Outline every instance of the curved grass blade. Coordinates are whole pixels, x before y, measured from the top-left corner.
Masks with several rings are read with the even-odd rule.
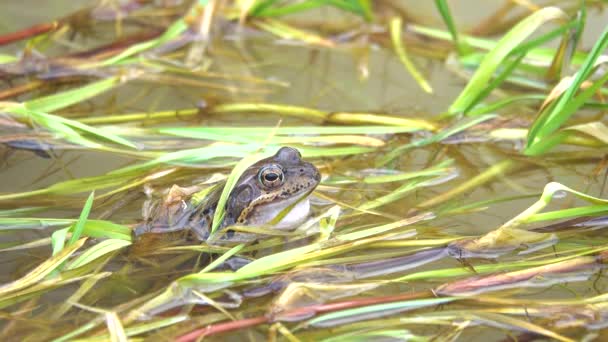
[[[409,58],[403,43],[401,35],[402,29],[402,21],[400,17],[396,17],[390,20],[390,33],[393,46],[401,62],[423,90],[428,93],[433,93],[433,89],[424,77],[422,76]]]
[[[128,246],[131,245],[131,242],[120,239],[108,239],[101,242],[93,246],[80,255],[66,266],[65,270],[69,270],[77,268],[87,264],[94,261],[103,256],[107,254]]]
[[[26,109],[37,112],[52,112],[84,101],[96,96],[113,88],[122,82],[121,77],[112,77],[99,81],[74,89],[72,89],[59,93],[38,98],[24,102],[23,104]]]
[[[299,13],[308,10],[326,5],[331,5],[340,9],[352,12],[358,15],[362,16],[369,21],[374,17],[371,10],[371,4],[369,0],[307,0],[281,6],[273,6],[278,0],[264,0],[258,2],[250,11],[250,16],[265,17],[273,17]]]
[[[71,141],[87,146],[97,147],[95,143],[90,142],[75,131],[78,130],[91,134],[102,140],[108,140],[127,147],[136,148],[134,144],[125,139],[105,131],[84,124],[77,121],[50,114],[47,112],[52,112],[87,100],[111,89],[123,82],[123,78],[119,77],[111,77],[82,87],[43,97],[27,101],[19,105],[7,106],[7,111],[32,120],[56,133],[66,136]]]
[[[359,308],[344,310],[322,315],[314,318],[305,323],[307,326],[320,327],[330,327],[368,319],[376,318],[394,314],[405,311],[418,309],[420,308],[444,304],[457,300],[457,298],[447,297],[442,298],[438,298],[420,299],[383,304],[371,305]]]
[[[184,18],[191,14],[196,16],[196,11],[207,4],[208,0],[197,0],[188,13],[183,17],[174,22],[171,26],[168,27],[162,35],[157,38],[144,42],[133,45],[126,49],[126,50],[115,56],[107,59],[100,63],[95,63],[87,67],[107,66],[118,64],[128,58],[145,51],[159,46],[171,40],[176,38],[181,34],[187,30],[188,26]]]
[[[608,199],[603,199],[591,196],[581,192],[572,189],[566,186],[556,182],[549,182],[545,187],[541,196],[538,201],[518,215],[504,224],[501,228],[506,227],[516,227],[522,224],[528,223],[532,219],[538,220],[539,216],[535,216],[548,205],[549,205],[556,193],[561,192],[565,192],[570,193],[583,200],[597,205],[604,206],[608,205]],[[569,216],[564,216],[563,218],[571,217]]]
[[[71,245],[66,247],[57,254],[51,257],[29,272],[26,275],[19,279],[10,283],[0,286],[0,302],[6,296],[12,292],[16,291],[35,284],[57,269],[66,260],[83,245],[86,240],[84,238]]]
[[[90,134],[101,140],[108,140],[120,145],[126,146],[130,148],[137,148],[137,146],[131,142],[106,130],[101,129],[89,126],[74,120],[64,118],[59,116],[31,110],[21,106],[13,106],[5,110],[20,117],[31,120],[53,132],[63,137],[70,142],[83,146],[93,148],[101,148],[101,145],[93,141],[82,136],[77,130]]]

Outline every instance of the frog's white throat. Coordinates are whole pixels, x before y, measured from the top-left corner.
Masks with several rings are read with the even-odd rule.
[[[271,203],[258,206],[250,215],[248,221],[248,225],[263,225],[271,223],[283,210],[290,206],[293,206],[289,212],[276,224],[271,227],[274,229],[287,230],[291,230],[296,228],[306,221],[310,213],[310,203],[308,198],[303,198],[300,196],[294,196],[293,198],[281,201],[277,203]]]

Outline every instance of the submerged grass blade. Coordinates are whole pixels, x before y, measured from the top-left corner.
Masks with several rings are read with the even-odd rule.
[[[88,219],[85,223],[83,233],[88,236],[96,238],[110,238],[131,241],[131,231],[129,227],[108,221],[102,220]],[[45,229],[60,226],[72,225],[78,220],[72,219],[38,218],[0,218],[0,230],[37,229]],[[68,232],[68,228],[66,228],[66,233]]]
[[[111,141],[117,144],[132,148],[137,148],[136,145],[129,141],[108,131],[86,125],[76,121],[58,116],[41,112],[31,110],[21,106],[8,107],[6,110],[21,118],[33,121],[64,138],[70,142],[86,147],[95,148],[103,148],[100,144],[93,141],[83,136],[78,131],[93,135],[96,139]]]
[[[94,63],[88,67],[106,66],[115,65],[135,55],[159,46],[171,40],[176,38],[181,34],[187,30],[188,26],[186,19],[187,16],[192,15],[196,16],[197,11],[208,3],[208,0],[196,0],[194,3],[190,11],[183,17],[179,19],[169,26],[162,35],[157,38],[144,42],[133,45],[128,48],[117,55],[109,58],[99,64]]]
[[[439,195],[417,205],[418,208],[429,208],[444,203],[457,196],[474,189],[494,179],[499,176],[504,174],[513,169],[518,165],[513,160],[504,160],[490,167],[473,178]]]
[[[414,141],[406,145],[399,146],[392,151],[388,153],[379,160],[380,165],[384,165],[395,159],[406,151],[418,147],[422,147],[431,144],[439,142],[458,133],[462,132],[483,122],[496,118],[498,116],[494,114],[488,114],[469,118],[458,121],[451,126],[446,128],[429,137]]]
[[[35,284],[57,269],[65,261],[84,244],[86,240],[84,238],[65,248],[55,255],[45,261],[21,278],[10,283],[0,286],[0,300],[12,292],[22,289]]]
[[[113,88],[124,80],[119,77],[113,77],[101,81],[95,82],[79,88],[70,90],[55,94],[46,96],[31,100],[15,105],[8,105],[5,109],[9,112],[19,117],[33,121],[55,133],[65,136],[70,141],[84,146],[93,147],[98,147],[96,143],[90,141],[80,135],[77,131],[81,131],[85,133],[90,134],[102,140],[108,140],[118,144],[132,148],[137,148],[134,144],[125,139],[115,135],[109,132],[86,125],[79,122],[48,113],[82,102],[96,96]]]
[[[481,320],[485,320],[491,324],[502,324],[514,327],[524,331],[527,331],[537,335],[549,337],[558,341],[567,342],[574,342],[575,340],[562,335],[556,333],[544,327],[530,322],[526,320],[522,320],[507,316],[488,312],[480,312],[475,315]]]
[[[53,112],[87,100],[111,89],[119,85],[123,80],[119,77],[113,77],[98,81],[79,88],[73,89],[59,93],[42,97],[27,101],[23,103],[26,109],[36,112]]]
[[[293,27],[280,21],[267,19],[265,20],[259,20],[255,21],[255,25],[262,29],[283,39],[298,40],[310,44],[314,44],[327,47],[331,47],[335,44],[329,40],[310,32]]]
[[[392,303],[372,305],[339,311],[319,316],[312,319],[304,324],[315,327],[330,327],[372,318],[376,318],[404,311],[417,309],[430,306],[445,304],[455,300],[457,298],[445,297],[441,298],[419,299]]]
[[[245,244],[240,244],[232,248],[217,259],[210,263],[204,268],[200,271],[198,272],[201,273],[205,273],[211,271],[215,268],[219,266],[225,261],[236,254],[240,251],[245,247]]]
[[[378,134],[376,135],[407,133],[412,132],[414,128],[390,125],[392,126],[282,126],[277,128],[275,132],[276,136],[289,135],[329,135],[340,134],[344,135],[359,134]],[[169,127],[156,129],[155,131],[164,134],[200,139],[210,139],[219,136],[223,133],[230,136],[234,135],[251,137],[259,140],[260,137],[266,137],[275,128],[267,126],[237,127],[228,126],[206,127]]]
[[[66,266],[65,270],[69,270],[77,268],[87,264],[96,260],[107,254],[128,246],[131,245],[131,242],[120,239],[107,239],[109,240],[104,240],[93,246],[80,255]]]

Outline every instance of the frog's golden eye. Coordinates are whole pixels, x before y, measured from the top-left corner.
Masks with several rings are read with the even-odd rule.
[[[262,168],[258,174],[258,179],[261,185],[267,188],[274,188],[279,186],[283,184],[284,179],[284,175],[283,171],[281,167],[277,165],[270,165]]]

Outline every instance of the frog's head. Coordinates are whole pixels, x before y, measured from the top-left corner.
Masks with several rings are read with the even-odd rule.
[[[320,174],[318,170],[313,164],[303,161],[298,150],[288,147],[281,147],[274,156],[262,160],[250,166],[242,175],[231,192],[225,210],[225,218],[221,226],[224,227],[235,224],[240,225],[262,225],[269,224],[278,229],[290,229],[295,228],[306,220],[309,214],[310,208],[308,197],[320,182]]]

